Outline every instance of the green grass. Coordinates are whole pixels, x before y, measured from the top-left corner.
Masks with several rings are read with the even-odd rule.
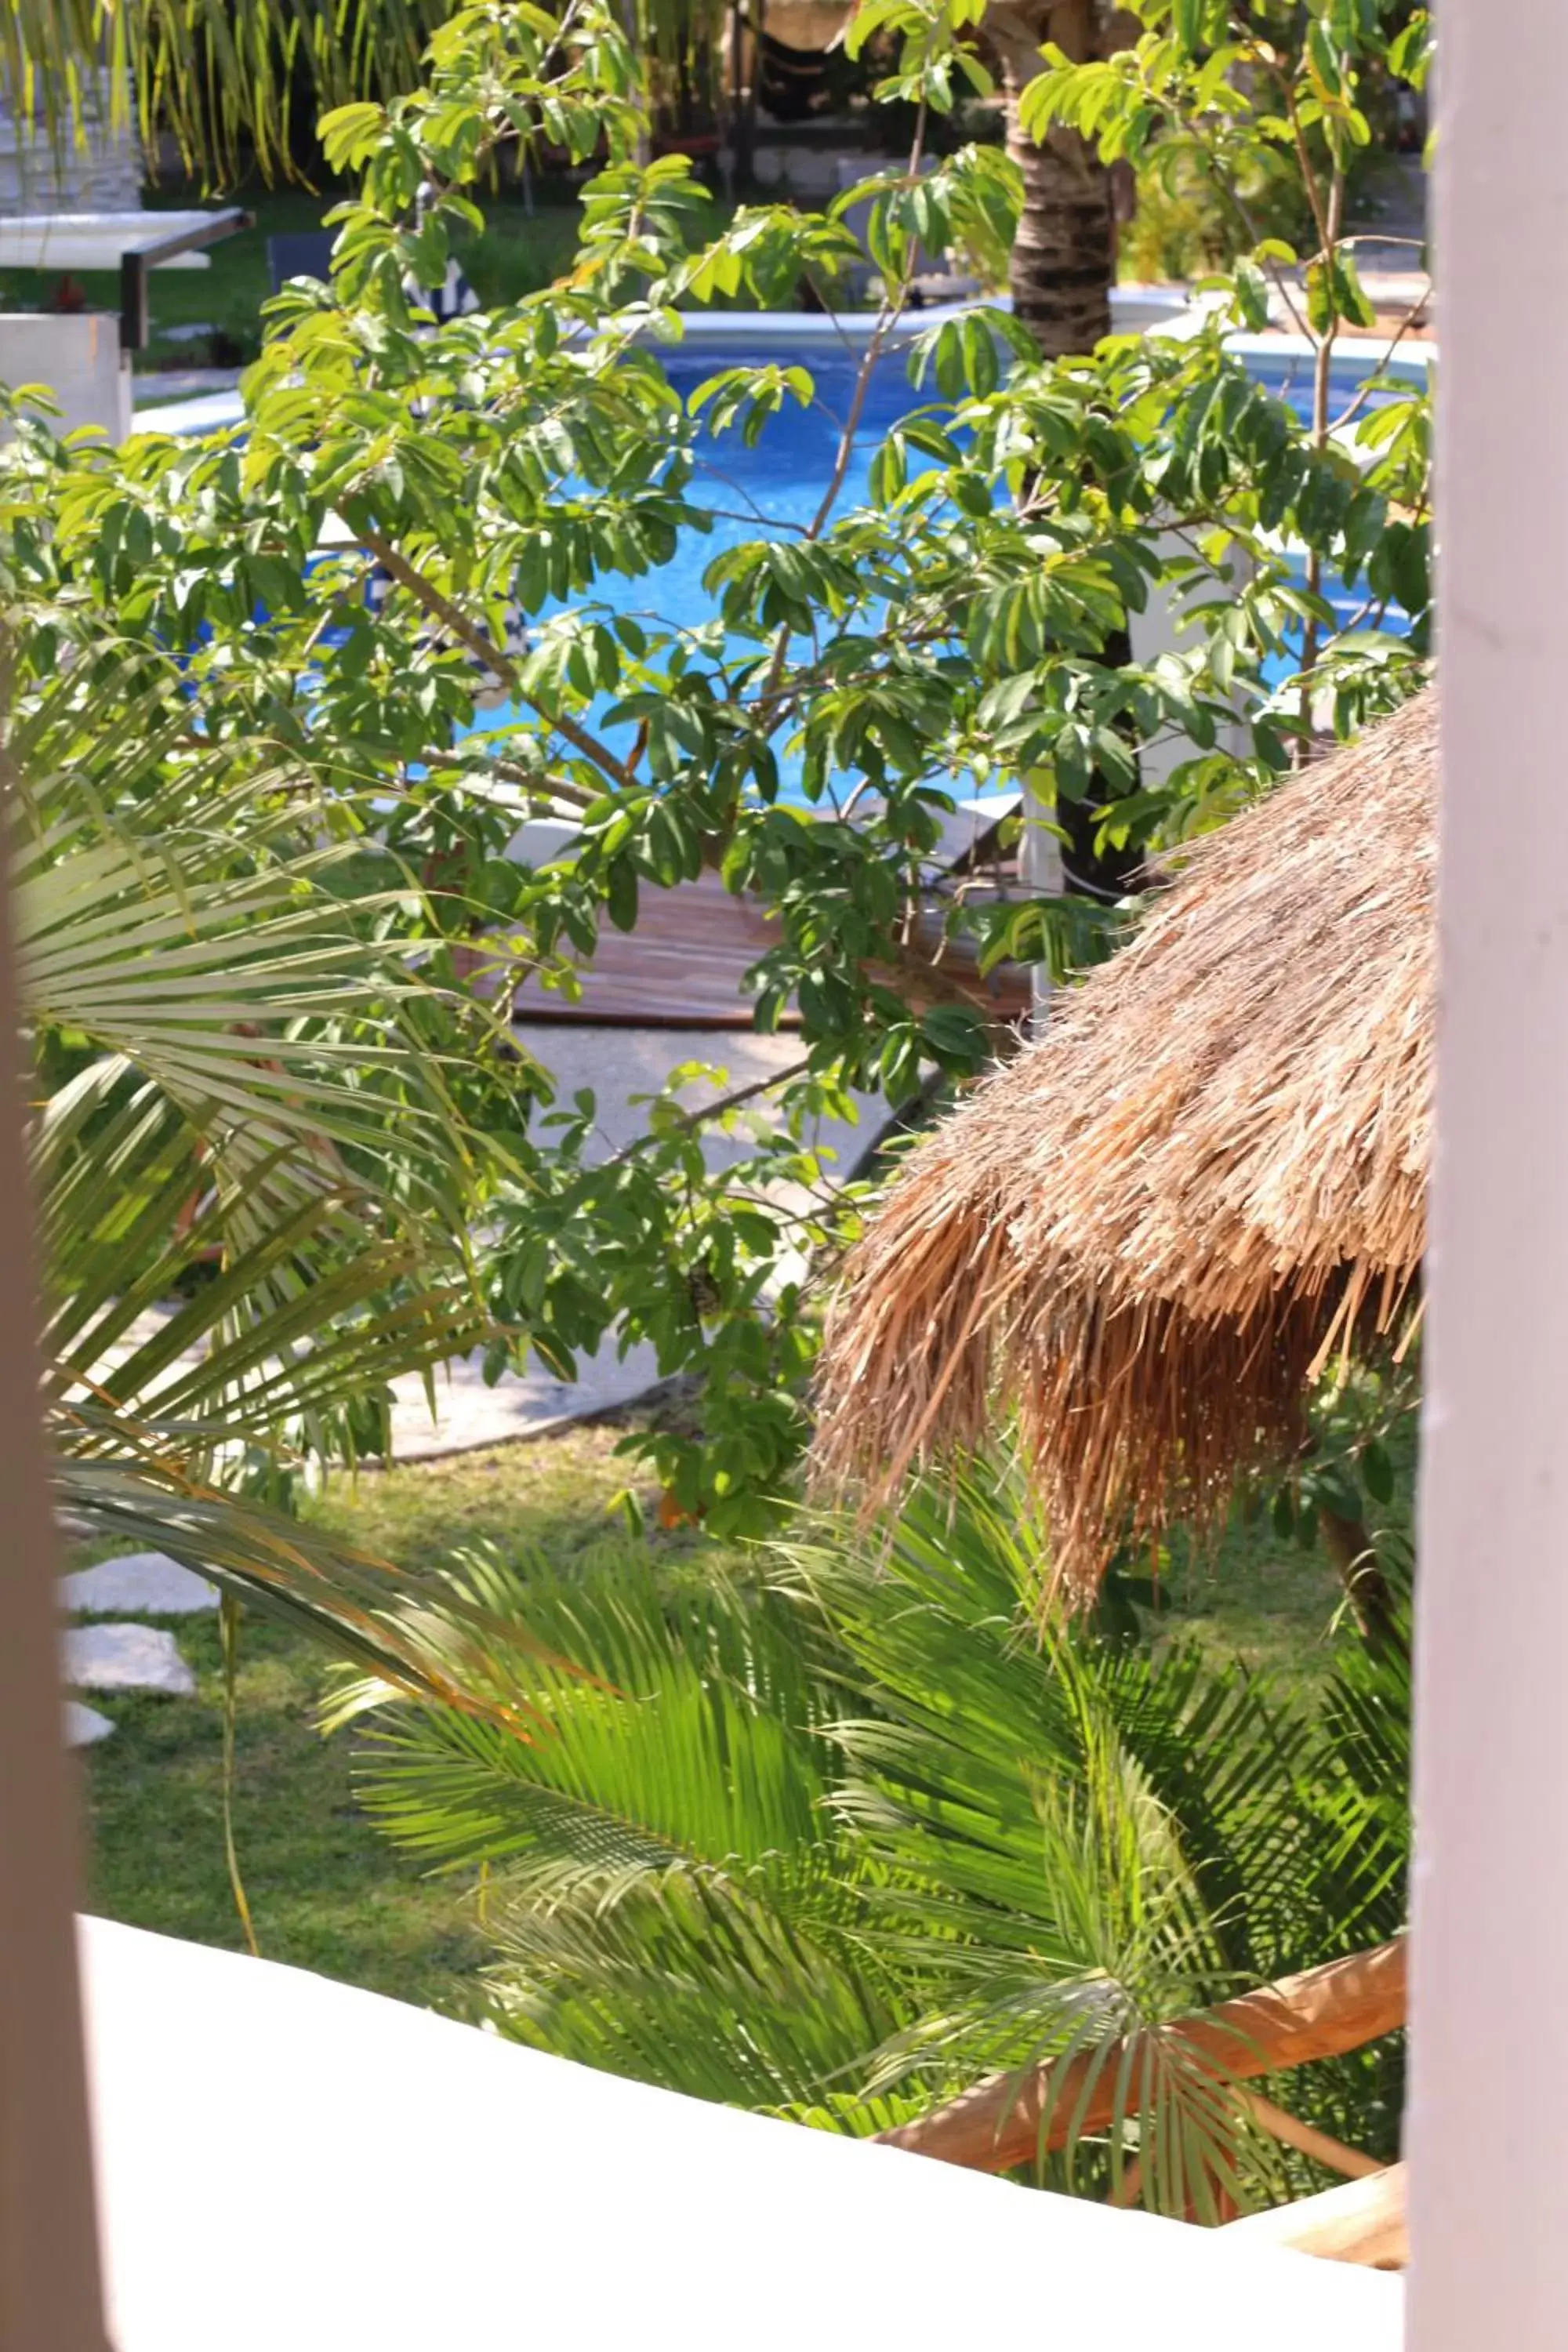
[[[355,1806],[349,1741],[322,1741],[311,1724],[321,1677],[321,1654],[265,1620],[247,1616],[241,1627],[235,1820],[240,1869],[263,1955],[416,2003],[463,2011],[465,1984],[482,1960],[459,1886],[425,1877],[385,1846]],[[89,1832],[89,1908],[121,1921],[221,1948],[245,1948],[226,1868],[221,1811],[222,1683],[216,1617],[182,1622],[176,1639],[199,1677],[195,1698],[100,1696],[96,1703],[117,1723],[113,1738],[88,1752],[86,1797]]]
[[[1278,1537],[1266,1517],[1246,1524],[1237,1516],[1212,1544],[1195,1548],[1177,1534],[1163,1584],[1167,1604],[1160,1622],[1168,1635],[1188,1635],[1215,1657],[1238,1658],[1256,1667],[1314,1680],[1330,1669],[1330,1634],[1343,1601],[1343,1589],[1321,1548]]]
[[[426,1876],[382,1841],[354,1804],[353,1734],[323,1740],[313,1727],[325,1669],[320,1654],[297,1636],[247,1613],[242,1630],[235,1821],[240,1864],[263,1955],[459,2015],[472,2010],[482,1949],[471,1931],[468,1886],[460,1880]],[[216,1620],[184,1622],[176,1637],[199,1676],[195,1699],[104,1698],[118,1730],[87,1756],[91,1907],[124,1921],[231,1949],[243,1948],[224,1859],[221,1805],[222,1692]],[[430,1569],[479,1540],[563,1565],[625,1530],[605,1507],[627,1480],[614,1426],[591,1426],[463,1456],[337,1481],[309,1507],[313,1519],[410,1568]],[[1327,1637],[1341,1595],[1322,1553],[1279,1538],[1267,1518],[1233,1525],[1208,1553],[1177,1553],[1168,1576],[1167,1633],[1188,1632],[1214,1651],[1312,1680],[1327,1666]]]
[[[262,1955],[404,1999],[463,2014],[483,1951],[471,1931],[468,1886],[463,1880],[426,1876],[382,1841],[354,1802],[353,1734],[322,1739],[313,1723],[325,1671],[321,1654],[301,1637],[248,1612],[241,1623],[234,1829],[241,1873]],[[199,1680],[195,1698],[103,1696],[95,1702],[117,1724],[113,1737],[85,1753],[89,1908],[121,1921],[228,1949],[245,1948],[224,1858],[221,1797],[223,1696],[216,1619],[179,1621],[175,1637]],[[313,1517],[410,1565],[431,1567],[480,1538],[564,1560],[615,1529],[605,1505],[626,1482],[626,1465],[614,1459],[615,1429],[597,1428],[342,1483],[310,1506]]]
[[[483,1540],[506,1551],[539,1551],[558,1565],[626,1527],[606,1510],[612,1497],[627,1486],[630,1465],[614,1454],[621,1428],[605,1424],[570,1428],[535,1440],[336,1480],[309,1507],[311,1518],[347,1538],[413,1570],[444,1565],[457,1549]]]

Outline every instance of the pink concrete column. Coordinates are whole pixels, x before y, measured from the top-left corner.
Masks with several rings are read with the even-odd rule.
[[[1556,0],[1442,0],[1437,164],[1442,774],[1439,1069],[1419,1546],[1413,2068],[1407,2140],[1412,2167],[1409,2344],[1418,2352],[1553,2352],[1568,2344],[1568,10]]]
[[[104,2352],[72,1908],[77,1892],[74,1775],[65,1751],[52,1516],[42,1438],[37,1349],[38,1269],[32,1254],[16,1055],[17,1020],[4,882],[0,880],[0,2352]]]

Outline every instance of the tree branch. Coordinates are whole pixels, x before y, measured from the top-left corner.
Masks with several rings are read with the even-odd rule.
[[[803,540],[808,543],[818,540],[832,516],[848,470],[858,426],[873,375],[888,339],[900,318],[912,287],[919,242],[911,244],[900,279],[890,292],[884,289],[883,300],[859,366],[828,483]],[[760,703],[776,699],[791,635],[788,623],[782,624]],[[919,184],[927,110],[923,97],[919,106],[906,176],[911,184]]]
[[[1181,2042],[1223,2078],[1240,2081],[1355,2050],[1405,2024],[1406,2005],[1405,1947],[1403,1937],[1381,1947],[1327,1963],[1171,2023],[1142,2028],[1106,2052],[1080,2052],[1065,2063],[994,2076],[924,2117],[877,2136],[891,2146],[982,2171],[999,2173],[1085,2136],[1105,2131],[1115,2121],[1120,2084],[1136,2080],[1141,2053],[1162,2042]]]
[[[524,686],[516,662],[379,533],[367,528],[356,532],[360,542],[395,583],[411,593],[426,611],[473,654],[516,698],[539,713],[561,737],[614,782],[627,790],[637,790],[637,780],[624,761],[567,714],[552,709]]]
[[[500,781],[516,784],[527,794],[531,814],[557,814],[562,803],[581,813],[592,806],[596,796],[586,788],[557,778],[542,779],[532,771],[501,754],[486,758],[487,770]],[[464,765],[455,750],[427,747],[417,755],[420,763],[429,769],[455,767],[471,778],[473,769]]]
[[[811,1056],[805,1055],[784,1067],[748,1083],[711,1101],[682,1112],[675,1124],[678,1132],[688,1133],[725,1115],[756,1097],[792,1082],[809,1071]],[[622,1165],[652,1144],[663,1139],[660,1135],[651,1133],[639,1137],[614,1155],[607,1166]]]

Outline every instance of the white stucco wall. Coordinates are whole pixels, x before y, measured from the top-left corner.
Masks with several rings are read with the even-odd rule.
[[[1568,2340],[1568,2005],[1562,1993],[1568,1930],[1568,765],[1561,709],[1568,612],[1568,314],[1560,299],[1568,205],[1568,11],[1548,0],[1443,0],[1436,160],[1444,340],[1438,390],[1439,637],[1442,704],[1438,1066],[1417,1583],[1416,1849],[1412,1994],[1410,2338],[1413,2352],[1558,2352]]]
[[[0,382],[13,387],[32,383],[48,386],[61,412],[55,427],[60,433],[92,425],[118,442],[131,431],[131,366],[120,350],[118,317],[113,313],[92,312],[71,315],[0,311]]]

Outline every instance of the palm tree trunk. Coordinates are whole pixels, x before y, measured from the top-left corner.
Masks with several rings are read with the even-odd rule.
[[[1403,1654],[1406,1645],[1394,1593],[1377,1559],[1368,1530],[1359,1519],[1348,1518],[1320,1503],[1317,1519],[1328,1557],[1343,1585],[1354,1618],[1370,1651],[1376,1654]]]
[[[1017,100],[1041,67],[1040,47],[1050,39],[1077,62],[1094,54],[1100,17],[1093,0],[1005,0],[987,12],[986,26],[1002,58],[1007,111],[1007,147],[1023,178],[1023,206],[1012,257],[1010,282],[1015,314],[1027,326],[1046,359],[1089,353],[1110,329],[1110,296],[1115,270],[1115,236],[1110,176],[1093,147],[1075,132],[1058,127],[1039,144],[1022,131]]]
[[[1008,151],[1023,176],[1023,205],[1012,256],[1009,282],[1015,314],[1029,330],[1045,359],[1089,353],[1111,329],[1110,296],[1114,272],[1114,233],[1110,173],[1076,132],[1054,129],[1040,144],[1020,128],[1016,100],[1020,89],[1010,69],[1006,78]]]
[[[1090,142],[1058,126],[1038,143],[1021,128],[1018,100],[1042,65],[1041,46],[1052,40],[1075,62],[1093,55],[1105,24],[1096,0],[1002,0],[987,11],[986,26],[1004,65],[1008,152],[1023,177],[1023,204],[1009,268],[1013,313],[1030,331],[1045,360],[1088,354],[1111,331],[1110,293],[1116,269],[1116,234],[1110,174]],[[1062,852],[1068,890],[1112,905],[1140,883],[1142,858],[1137,851],[1096,847],[1100,811],[1114,793],[1098,776],[1086,800],[1059,803],[1056,816],[1068,836]],[[1106,644],[1101,658],[1113,668],[1131,660],[1131,637],[1121,629]]]

